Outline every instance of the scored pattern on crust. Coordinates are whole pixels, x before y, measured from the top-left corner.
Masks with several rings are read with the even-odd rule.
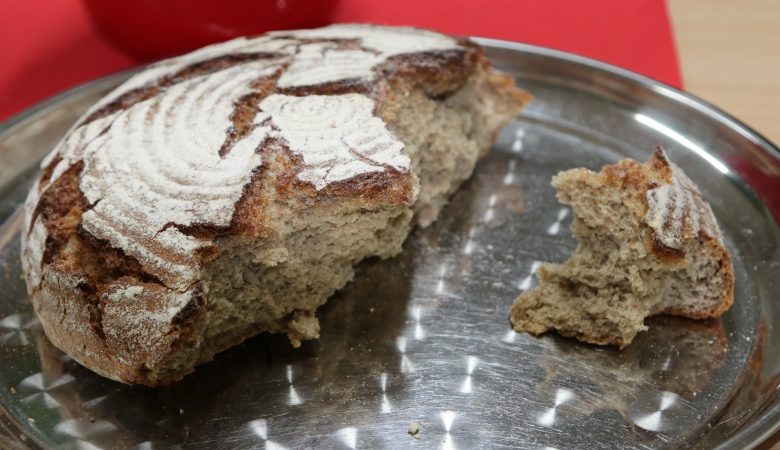
[[[409,53],[451,50],[457,48],[457,41],[450,37],[439,33],[426,30],[404,27],[396,27],[370,26],[359,24],[340,24],[314,29],[298,30],[290,32],[286,31],[271,32],[271,36],[287,36],[296,39],[353,39],[361,41],[361,47],[377,52],[386,58],[392,56]]]
[[[372,67],[383,60],[382,56],[363,50],[341,49],[335,42],[323,42],[301,46],[299,52],[278,81],[279,88],[289,88],[322,84],[344,80],[354,80],[366,79],[370,77]]]
[[[89,118],[92,113],[113,102],[127,92],[152,85],[167,77],[200,63],[227,55],[238,56],[269,53],[288,58],[296,53],[298,41],[280,38],[275,38],[265,35],[255,38],[241,37],[224,42],[210,45],[178,57],[171,58],[152,64],[139,73],[135,75],[100,100],[87,111],[82,120]],[[78,126],[84,122],[78,122]]]
[[[714,216],[708,203],[703,200],[697,188],[681,169],[669,161],[666,153],[659,148],[654,155],[654,162],[669,168],[670,172],[669,183],[658,186],[645,192],[648,209],[644,219],[646,224],[653,230],[653,237],[666,247],[677,250],[683,250],[685,243],[702,230],[717,240],[722,241],[720,231],[715,221]]]
[[[139,261],[147,272],[171,288],[184,291],[199,278],[199,264],[193,253],[211,243],[183,232],[181,228],[203,225],[217,228],[229,226],[245,187],[262,163],[262,146],[271,137],[283,143],[304,162],[296,177],[320,190],[332,183],[371,173],[392,170],[409,172],[409,160],[402,145],[374,113],[374,100],[363,94],[316,96],[269,95],[256,83],[265,80],[280,88],[304,87],[344,81],[371,83],[374,67],[397,55],[430,51],[463,50],[455,39],[423,30],[355,25],[336,25],[324,29],[282,32],[251,39],[240,38],[155,64],[126,82],[93,107],[43,162],[55,165],[47,182],[49,186],[78,161],[85,162],[79,185],[89,205],[80,222],[84,230]],[[237,102],[257,93],[256,114],[248,132],[235,137],[232,121]],[[225,67],[189,76],[178,75],[198,65],[227,55],[261,56],[233,61]],[[32,264],[40,264],[36,249],[42,248],[46,229],[29,234]],[[130,92],[150,88],[158,90],[115,109],[111,104]],[[27,212],[27,229],[31,231],[34,214]],[[230,136],[234,137],[227,152],[220,153]],[[31,204],[38,201],[39,195],[30,195]],[[106,107],[105,114],[92,114]]]
[[[270,115],[272,125],[279,130],[272,134],[283,139],[292,151],[302,156],[305,168],[299,172],[298,178],[311,183],[318,189],[324,188],[327,184],[351,178],[360,174],[383,171],[386,165],[398,170],[409,170],[410,158],[401,152],[404,147],[402,143],[397,141],[378,117],[373,116],[374,102],[366,96],[358,94],[327,96],[312,95],[300,97],[281,95],[272,95],[263,100],[259,107]]]
[[[312,43],[301,47],[296,57],[279,80],[278,87],[290,87],[314,85],[352,79],[363,81],[371,81],[374,75],[372,69],[393,56],[410,53],[451,50],[457,48],[456,41],[447,36],[423,30],[400,28],[367,27],[358,25],[343,25],[310,30],[302,30],[290,33],[280,32],[276,34],[302,39],[350,39],[359,40],[361,44],[360,49],[344,49],[334,42]]]
[[[250,92],[249,83],[256,78],[271,75],[279,67],[266,61],[258,61],[176,84],[168,89],[165,94],[137,103],[121,113],[107,131],[89,145],[93,150],[84,155],[85,166],[79,186],[92,208],[82,215],[82,227],[98,239],[104,239],[139,260],[149,272],[158,277],[169,287],[185,288],[198,278],[196,262],[187,256],[207,243],[185,234],[170,225],[191,226],[204,223],[217,227],[227,227],[231,221],[235,204],[240,198],[245,184],[250,180],[252,171],[261,164],[261,155],[255,152],[270,131],[269,127],[261,127],[246,137],[222,159],[218,152],[225,139],[225,133],[230,127],[234,100]]]

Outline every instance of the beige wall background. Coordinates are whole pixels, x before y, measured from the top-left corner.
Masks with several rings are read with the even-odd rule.
[[[763,134],[776,144],[780,145],[780,0],[667,0],[678,49],[685,89],[730,113]]]
[[[730,113],[755,129],[780,146],[780,0],[667,0],[678,49],[685,89]],[[758,450],[780,450],[780,432],[760,446]]]

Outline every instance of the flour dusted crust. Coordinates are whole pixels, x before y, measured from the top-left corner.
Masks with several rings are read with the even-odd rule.
[[[43,161],[40,179],[27,198],[23,258],[30,295],[51,341],[93,371],[121,381],[154,385],[178,379],[215,353],[261,331],[286,332],[294,343],[318,336],[314,309],[352,276],[345,267],[370,255],[389,256],[397,252],[415,213],[431,222],[453,188],[469,174],[479,149],[470,150],[465,160],[460,155],[447,183],[437,187],[424,169],[424,143],[398,137],[412,132],[404,116],[416,113],[402,103],[412,97],[451,116],[470,145],[486,148],[492,135],[530,99],[506,76],[492,70],[475,44],[424,30],[363,25],[336,25],[320,29],[277,32],[254,38],[240,38],[157,63],[135,76],[94,105]],[[312,220],[314,231],[340,226],[375,227],[376,242],[358,241],[334,268],[334,285],[311,293],[312,299],[290,306],[274,303],[261,312],[266,321],[227,338],[203,324],[222,313],[239,317],[212,297],[225,294],[223,286],[238,285],[277,268],[298,257],[279,243],[286,236],[308,236],[305,210],[318,215],[342,208],[347,219]],[[255,275],[226,274],[223,265],[243,246],[255,246]],[[183,367],[164,369],[185,346],[197,354]],[[442,135],[432,136],[431,151],[446,152]],[[198,350],[202,339],[215,341],[216,350]],[[484,98],[496,111],[471,106]],[[360,217],[382,218],[377,226]]]
[[[654,242],[666,248],[678,251],[683,251],[685,243],[702,233],[722,248],[724,245],[722,235],[709,205],[702,197],[698,189],[679,167],[670,162],[664,151],[659,148],[655,153],[651,166],[660,173],[662,177],[663,184],[649,188],[646,193],[647,211],[643,220],[652,231]]]
[[[273,95],[263,100],[260,105],[261,110],[268,113],[270,122],[277,129],[270,134],[285,141],[292,152],[302,157],[304,167],[298,174],[298,179],[311,183],[316,189],[321,189],[334,182],[350,179],[362,174],[384,171],[386,166],[399,171],[409,171],[410,159],[403,151],[404,145],[391,134],[382,120],[373,115],[374,101],[359,93],[327,96],[314,95],[304,96]]]

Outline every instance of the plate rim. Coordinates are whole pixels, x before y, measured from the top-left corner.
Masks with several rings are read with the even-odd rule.
[[[470,36],[472,40],[485,47],[521,52],[560,60],[588,67],[620,77],[647,88],[668,100],[693,109],[736,132],[743,138],[762,148],[780,164],[780,147],[749,125],[717,106],[697,96],[663,82],[624,68],[593,58],[551,48],[513,41],[476,36]],[[143,64],[115,72],[77,85],[47,98],[14,114],[0,122],[0,139],[13,132],[15,128],[32,119],[37,115],[79,93],[115,83],[122,78],[127,78],[143,69],[148,64]],[[777,393],[770,397],[765,410],[757,413],[757,417],[745,425],[717,446],[716,449],[737,448],[753,449],[780,430],[780,404]],[[23,445],[35,444],[42,445],[35,437],[30,435],[12,419],[0,411],[0,430],[8,430],[9,425],[24,433],[25,437],[33,442],[18,441]],[[780,226],[772,215],[772,211],[767,211],[776,225]],[[19,437],[11,433],[9,438],[14,439]],[[766,209],[766,204],[762,200],[762,204]],[[9,418],[11,423],[5,423]]]

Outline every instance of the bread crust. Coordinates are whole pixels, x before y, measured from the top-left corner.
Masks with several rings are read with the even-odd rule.
[[[653,190],[658,188],[659,183],[675,187],[690,194],[691,203],[685,206],[680,198],[676,198],[668,208],[678,207],[684,209],[679,219],[680,225],[679,236],[675,236],[676,246],[668,246],[659,235],[659,231],[651,226],[648,232],[649,247],[658,259],[672,265],[681,263],[686,257],[684,249],[694,240],[698,239],[713,250],[722,266],[726,268],[724,275],[726,283],[720,295],[721,301],[710,310],[697,310],[672,306],[667,307],[658,313],[697,319],[702,319],[719,317],[733,305],[734,277],[730,255],[724,243],[722,234],[712,210],[695,185],[680,169],[669,160],[664,150],[657,146],[650,161],[633,169],[638,179],[644,176],[644,186],[643,195],[645,210],[643,216],[647,222],[651,205],[649,201]],[[669,228],[672,218],[662,225]],[[697,228],[690,225],[694,221],[700,222]],[[699,218],[694,220],[694,215]]]
[[[350,25],[277,33],[220,44],[152,66],[116,90],[90,110],[43,162],[39,180],[28,196],[22,256],[30,298],[51,342],[90,370],[123,383],[170,384],[193,369],[162,375],[154,374],[183,347],[196,344],[208,296],[202,284],[202,267],[215,259],[223,248],[240,246],[250,238],[269,238],[279,234],[279,218],[269,211],[294,203],[305,212],[305,205],[347,204],[366,212],[409,208],[416,200],[420,181],[405,161],[404,149],[376,112],[398,92],[422,91],[431,99],[446,99],[474,77],[488,75],[512,100],[517,111],[531,98],[515,88],[511,78],[494,73],[479,47],[468,40],[458,40],[423,30]],[[148,199],[142,208],[111,221],[110,213],[123,204],[123,193],[116,194],[105,179],[111,177],[127,186],[131,177],[160,169],[153,162],[133,176],[119,165],[137,163],[131,157],[111,168],[112,159],[96,160],[120,136],[118,120],[147,105],[146,128],[170,119],[176,129],[175,115],[154,116],[167,107],[166,99],[179,89],[181,96],[173,99],[174,107],[188,103],[188,92],[201,88],[203,101],[222,101],[209,95],[237,78],[245,77],[242,93],[232,104],[223,143],[217,148],[220,159],[244,164],[228,182],[239,186],[224,197],[225,208],[211,208],[208,190],[189,200],[194,210],[165,221],[167,210]],[[293,114],[286,123],[283,108],[302,101],[322,99],[327,104],[338,97],[354,106],[374,104],[360,128],[377,130],[372,140],[354,141],[346,162],[327,163],[325,174],[311,159],[312,155],[294,147],[296,135],[285,132],[285,123],[295,127]],[[285,330],[295,342],[303,312],[292,312]],[[172,174],[183,190],[198,190],[199,180]],[[365,168],[329,179],[333,172],[354,166]],[[351,71],[352,76],[339,78],[321,68]],[[232,346],[264,329],[260,327],[224,345]],[[283,103],[276,114],[265,108],[275,98]],[[240,147],[256,134],[260,137],[255,149]],[[221,81],[202,89],[199,84],[215,78]],[[136,219],[151,229],[133,226]],[[367,148],[362,154],[352,148]]]

